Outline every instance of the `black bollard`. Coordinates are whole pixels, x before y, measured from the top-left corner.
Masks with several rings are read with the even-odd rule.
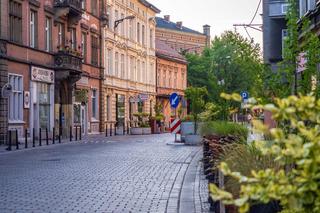
[[[108,137],[108,125],[106,123],[105,130],[105,137]]]
[[[125,122],[123,122],[123,135],[125,135]]]
[[[130,124],[130,122],[128,122],[127,125],[127,135],[131,134],[130,133],[130,128],[129,130],[130,126],[129,128]]]
[[[16,149],[19,150],[19,146],[18,135],[18,131],[16,128],[15,133],[15,135],[16,139],[15,137],[16,141],[15,139],[16,145]]]
[[[10,151],[12,151],[12,143],[11,138],[12,140],[11,136],[11,132],[9,129],[8,134],[8,146],[7,150]]]
[[[75,126],[76,130],[75,128],[75,141],[78,141],[78,126]]]
[[[114,134],[116,137],[117,133],[117,128],[116,130],[117,125],[115,123],[114,125]]]
[[[28,138],[27,137],[28,131],[29,130],[25,129],[25,147],[27,150],[28,146]]]
[[[48,147],[49,143],[48,132],[48,128],[46,128],[46,144]]]
[[[110,124],[110,136],[112,136],[112,124]]]
[[[42,131],[40,127],[39,132],[39,146],[42,146],[42,138],[41,135],[42,137],[41,132]]]
[[[55,144],[55,128],[53,127],[52,140],[52,144]]]
[[[35,128],[33,128],[33,147],[35,147]]]
[[[61,134],[62,130],[61,132],[61,127],[59,127],[59,131],[58,136],[59,143],[61,143]]]
[[[70,126],[70,143],[72,140],[72,126]]]
[[[79,126],[80,130],[79,140],[81,141],[82,139],[82,126],[81,125]]]

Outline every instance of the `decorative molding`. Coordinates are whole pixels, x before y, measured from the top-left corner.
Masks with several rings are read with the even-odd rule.
[[[29,0],[29,3],[34,6],[39,8],[40,6],[40,2],[37,0]]]

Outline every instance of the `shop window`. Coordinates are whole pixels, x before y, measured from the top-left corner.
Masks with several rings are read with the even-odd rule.
[[[22,43],[22,4],[19,2],[12,0],[10,0],[9,3],[9,37],[11,41],[19,43]]]
[[[8,101],[9,103],[9,108],[8,106],[9,112],[9,120],[10,122],[23,121],[23,77],[21,76],[10,74],[9,75],[9,82],[12,87],[13,91],[10,96]]]
[[[106,99],[106,121],[112,120],[110,119],[110,115],[111,111],[110,112],[111,108],[110,101],[110,96],[107,96]]]
[[[120,127],[118,126],[123,126],[123,124],[125,120],[125,96],[123,95],[118,95],[117,93],[116,98],[116,116],[117,126]]]
[[[98,119],[98,108],[97,110],[98,104],[97,91],[98,90],[94,89],[92,91],[92,98],[91,96],[92,100],[92,118],[97,119]]]
[[[138,103],[138,112],[141,113],[143,112],[144,104],[144,102],[140,101]]]

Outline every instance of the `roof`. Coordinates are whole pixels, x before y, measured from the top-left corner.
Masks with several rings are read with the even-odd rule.
[[[156,13],[160,13],[161,12],[160,9],[159,9],[149,2],[145,0],[139,0],[140,3],[154,11]]]
[[[204,35],[204,34],[199,32],[186,27],[182,26],[182,28],[177,27],[176,23],[170,21],[166,21],[165,19],[160,17],[156,17],[156,21],[158,29],[159,28],[163,28],[172,30],[177,31],[189,33],[200,35]]]
[[[185,57],[180,54],[174,49],[172,48],[163,41],[156,39],[156,55],[160,57],[163,57],[167,59],[177,61],[183,63],[187,63],[187,61]]]

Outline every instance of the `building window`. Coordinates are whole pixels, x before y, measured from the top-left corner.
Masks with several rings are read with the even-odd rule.
[[[133,34],[133,21],[131,18],[129,21],[129,39],[133,40],[134,39]]]
[[[125,36],[125,22],[124,20],[121,24],[121,35],[124,36]],[[124,19],[125,18],[124,14],[121,14],[121,19]]]
[[[83,60],[83,62],[86,62],[87,50],[87,34],[86,32],[82,32],[81,37],[81,48]]]
[[[92,65],[98,66],[98,61],[99,49],[98,38],[96,36],[92,35],[91,38],[91,61]]]
[[[76,30],[75,28],[71,28],[70,31],[70,36],[71,40],[70,41],[71,47],[73,50],[77,50],[76,34]]]
[[[131,78],[131,81],[135,81],[135,59],[132,55],[130,58],[130,68],[131,76],[130,74]]]
[[[181,75],[182,75],[181,79],[182,78],[181,82],[182,84],[181,89],[185,89],[185,73],[183,70]]]
[[[176,90],[177,86],[177,72],[174,72],[174,87]]]
[[[118,20],[119,18],[119,14],[118,10],[115,10],[115,20]],[[115,30],[115,32],[119,34],[119,29],[118,26]]]
[[[121,78],[124,79],[125,77],[125,58],[124,54],[121,54],[120,69],[121,67]]]
[[[282,29],[282,57],[285,53],[285,48],[286,40],[288,36],[288,34],[287,29]]]
[[[97,108],[98,104],[97,91],[98,90],[94,89],[92,91],[92,98],[91,96],[92,100],[92,118],[97,119],[98,119],[98,112]]]
[[[172,77],[171,79],[172,75],[172,73],[173,72],[169,71],[168,82],[169,83],[168,87],[171,88],[172,88]]]
[[[167,83],[166,74],[166,70],[164,70],[163,73],[163,87],[167,87],[166,81]]]
[[[81,9],[85,10],[86,8],[86,0],[82,0],[81,3]]]
[[[154,44],[153,33],[153,29],[150,29],[150,48],[154,48],[153,42]]]
[[[147,74],[146,71],[145,63],[143,60],[142,65],[142,71],[141,78],[141,82],[147,82],[146,79]]]
[[[9,120],[10,122],[19,121],[23,121],[23,77],[21,76],[10,74],[9,75],[9,82],[12,87],[12,92],[9,97],[8,104],[9,102],[8,110],[9,108]]]
[[[112,22],[111,19],[112,21],[111,16],[112,18],[111,13],[111,7],[107,6],[106,11],[108,17],[108,21],[107,25],[110,29],[112,26]]]
[[[49,52],[50,50],[51,52],[51,36],[52,34],[51,35],[52,30],[51,32],[52,27],[51,22],[51,18],[47,17],[45,19],[45,50]]]
[[[289,8],[289,4],[287,3],[283,3],[285,4],[281,4],[281,12],[282,14],[286,14]]]
[[[64,37],[64,24],[60,23],[57,24],[58,32],[58,49],[64,46],[64,40],[65,42]]]
[[[9,37],[11,41],[19,43],[22,43],[22,6],[20,2],[17,2],[13,0],[10,0],[9,3],[9,32]]]
[[[159,69],[157,73],[157,83],[159,87],[160,85],[161,82],[160,81],[160,74],[161,70]]]
[[[141,82],[141,65],[140,60],[137,60],[137,75],[136,79],[137,77],[137,82]]]
[[[314,0],[300,0],[300,17],[304,16],[307,12],[314,9],[316,5],[316,1]]]
[[[29,43],[30,47],[35,48],[37,45],[37,12],[33,10],[30,10],[30,15],[29,30],[30,34]]]
[[[119,75],[119,54],[117,51],[115,54],[115,76],[118,77]]]
[[[107,63],[107,67],[106,65],[107,69],[107,73],[108,75],[112,75],[112,61],[113,55],[111,54],[113,54],[111,49],[108,49],[107,52],[107,61],[106,59]]]
[[[109,121],[110,119],[110,111],[111,107],[110,102],[110,96],[107,96],[106,99],[106,121]]]
[[[91,11],[93,15],[97,16],[98,14],[97,4],[97,0],[91,0]]]
[[[146,26],[142,25],[142,30],[141,28],[142,34],[142,44],[145,45],[145,27]]]
[[[137,42],[140,43],[140,23],[137,23]]]
[[[155,73],[154,65],[152,62],[150,65],[150,69],[149,74],[150,72],[150,78],[149,83],[153,85],[155,82],[155,76],[156,78]]]

